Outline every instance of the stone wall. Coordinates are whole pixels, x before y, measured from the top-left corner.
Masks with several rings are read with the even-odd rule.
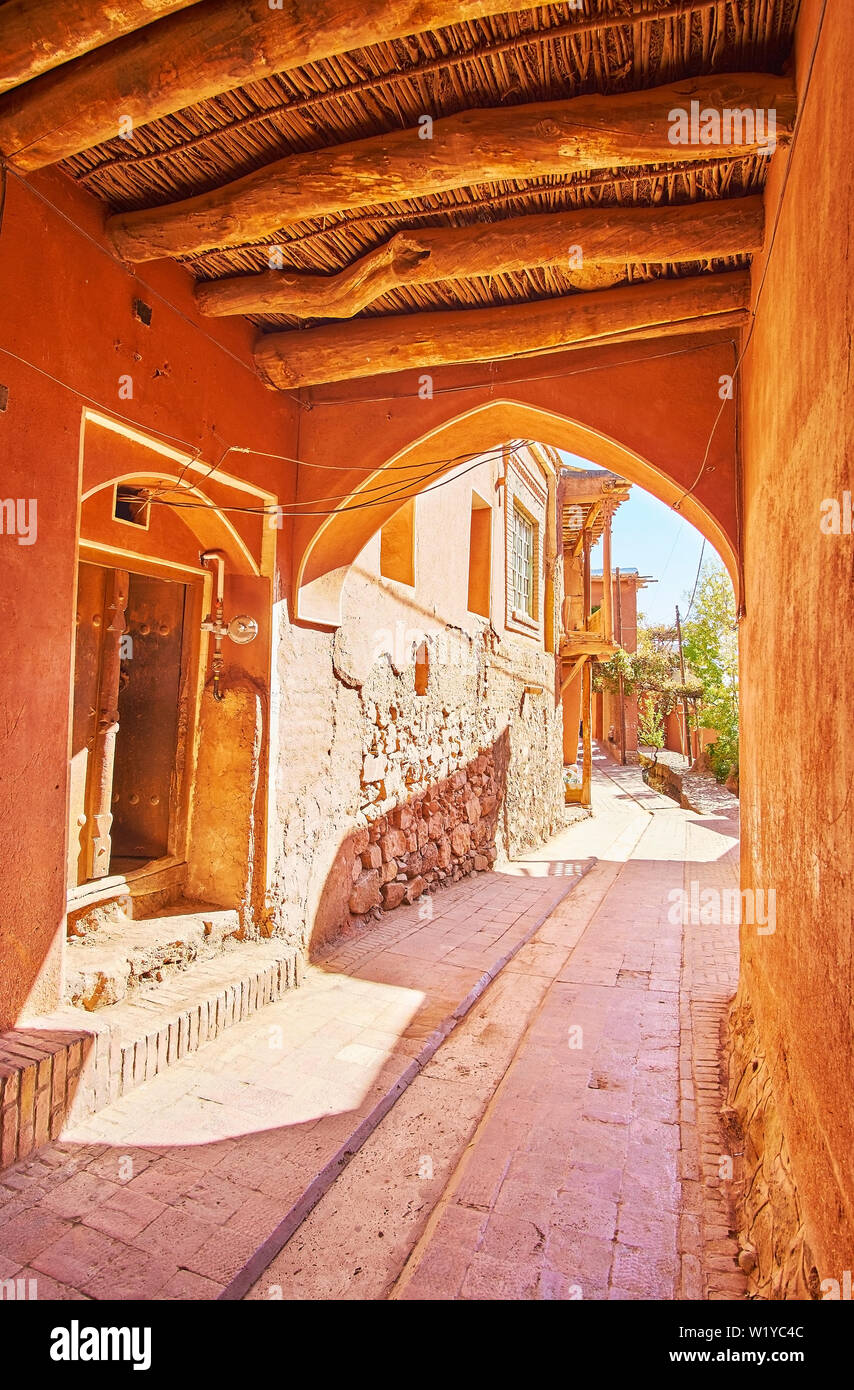
[[[387,911],[416,900],[427,890],[458,880],[468,873],[488,870],[497,858],[495,835],[500,801],[495,752],[491,749],[421,795],[377,817],[353,838],[352,889],[347,903],[353,918],[376,912],[381,907]]]
[[[555,658],[531,640],[500,636],[485,624],[473,633],[435,625],[427,636],[427,688],[416,694],[415,651],[380,640],[380,651],[366,649],[358,620],[346,621],[334,635],[295,628],[281,614],[278,649],[280,731],[269,907],[270,930],[314,951],[341,934],[362,928],[373,918],[542,842],[562,824],[562,721],[555,695]]]
[[[641,752],[638,757],[645,783],[656,791],[668,796],[680,804],[682,795],[682,781],[680,773],[665,760],[660,761]]]

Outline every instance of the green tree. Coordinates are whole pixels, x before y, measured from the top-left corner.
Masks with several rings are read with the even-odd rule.
[[[683,642],[685,657],[703,689],[699,712],[703,725],[717,730],[718,738],[709,748],[709,758],[718,780],[725,781],[731,771],[738,771],[739,743],[739,708],[737,624],[732,584],[722,563],[714,559],[704,567],[698,586],[691,619],[683,624]]]
[[[641,747],[652,747],[655,751],[654,761],[657,761],[657,752],[664,747],[664,724],[659,702],[651,693],[640,696],[638,703],[638,742]]]
[[[644,625],[643,614],[638,614],[637,651],[632,655],[619,648],[607,662],[597,662],[594,666],[594,688],[617,691],[618,676],[622,675],[624,694],[653,697],[659,705],[662,717],[672,710],[678,678],[678,659],[674,651],[675,631],[662,627],[648,627]]]
[[[647,625],[641,612],[638,616],[637,651],[631,655],[620,649],[608,662],[596,663],[594,667],[594,688],[616,691],[618,678],[622,673],[624,694],[637,696],[639,717],[638,736],[640,745],[659,749],[664,746],[664,720],[684,696],[695,702],[703,695],[702,685],[690,663],[686,661],[685,684],[682,684],[678,650],[678,638],[675,626]]]

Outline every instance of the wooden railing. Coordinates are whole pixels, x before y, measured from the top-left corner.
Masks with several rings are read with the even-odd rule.
[[[604,617],[604,609],[600,607],[589,616],[587,623],[587,631],[601,637],[606,637]]]

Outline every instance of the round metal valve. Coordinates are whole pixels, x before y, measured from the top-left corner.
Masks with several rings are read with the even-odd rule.
[[[245,615],[237,615],[228,623],[227,634],[232,641],[240,645],[246,644],[254,640],[258,633],[258,623],[253,617]]]

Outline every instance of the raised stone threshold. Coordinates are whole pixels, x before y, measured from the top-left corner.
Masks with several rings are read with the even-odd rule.
[[[127,914],[128,899],[112,900],[99,909],[96,924],[69,936],[66,953],[64,1002],[91,1011],[111,1006],[133,996],[140,988],[170,980],[196,962],[212,958],[234,945],[241,926],[237,911],[183,899],[146,917],[135,918]]]
[[[68,1119],[77,1121],[109,1104],[298,985],[302,977],[302,958],[297,948],[275,940],[227,942],[215,958],[197,961],[164,982],[142,982],[128,999],[90,1014],[70,1005],[48,1015],[23,1020],[16,1029],[0,1034],[0,1169],[24,1157],[59,1135]]]

